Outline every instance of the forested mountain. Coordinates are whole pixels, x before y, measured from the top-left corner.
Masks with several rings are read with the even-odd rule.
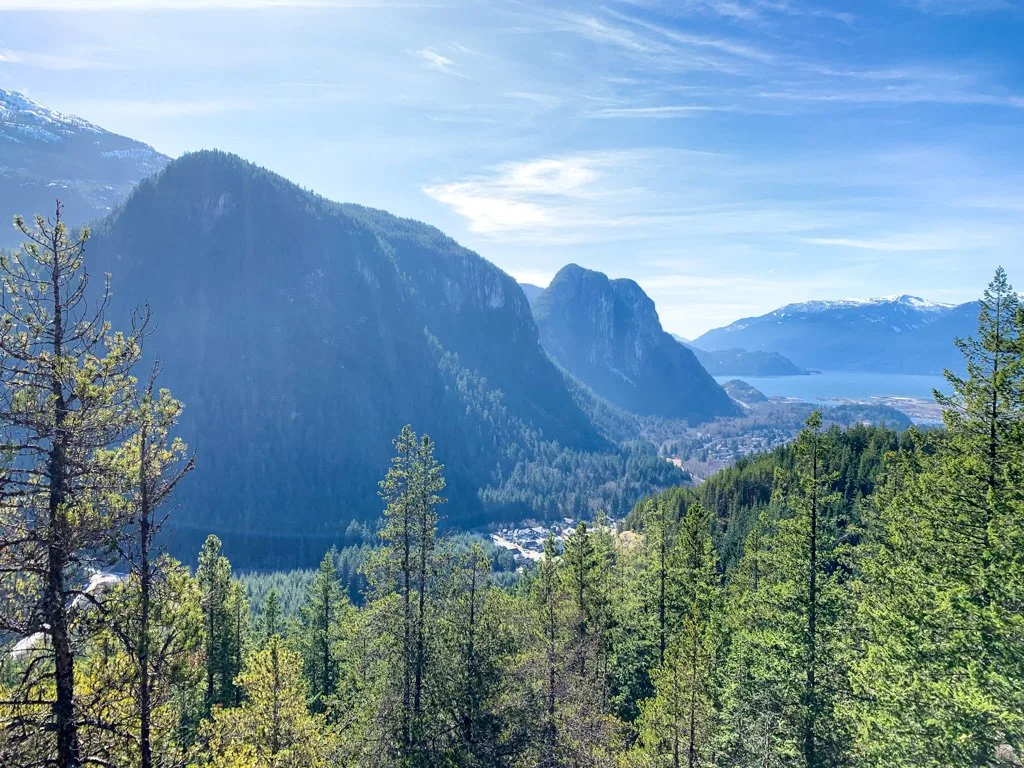
[[[381,513],[376,485],[391,453],[391,438],[409,420],[435,437],[455,502],[445,509],[449,524],[465,525],[556,511],[565,493],[578,493],[584,506],[601,497],[596,489],[615,488],[628,452],[607,439],[580,405],[588,396],[571,393],[564,376],[543,352],[527,300],[512,277],[431,227],[358,206],[334,204],[229,154],[203,152],[183,157],[140,185],[123,206],[97,228],[86,252],[91,272],[113,274],[115,324],[124,323],[136,301],[149,301],[155,320],[146,347],[162,364],[162,379],[187,405],[181,424],[198,456],[198,470],[181,492],[174,528],[175,551],[186,551],[211,530],[224,538],[247,564],[317,559],[352,519],[373,520]],[[504,491],[507,481],[529,475],[531,463],[570,450],[563,479],[544,497],[545,510],[530,509],[521,491]],[[630,502],[652,488],[641,483],[631,491]],[[665,484],[684,478],[673,469]],[[591,477],[584,488],[570,478]]]
[[[694,423],[737,413],[737,407],[703,368],[692,353],[663,330],[653,302],[634,281],[626,279],[610,280],[603,274],[571,263],[560,270],[545,291],[534,300],[532,307],[544,348],[561,366],[611,403],[635,413],[685,419]]]
[[[704,368],[713,376],[775,376],[808,375],[809,371],[799,367],[786,357],[776,352],[752,351],[737,348],[709,351],[699,348],[677,336],[672,335],[677,341],[692,351]]]
[[[52,213],[55,198],[59,197],[65,204],[72,220],[80,224],[106,215],[127,196],[136,183],[163,167],[170,159],[146,144],[109,132],[80,118],[55,112],[16,92],[0,89],[0,209],[6,213],[17,211],[27,216],[37,213]],[[15,233],[6,225],[0,229],[0,246],[17,245]]]
[[[762,316],[742,319],[724,327],[708,331],[693,342],[693,346],[713,352],[739,347],[748,350],[778,353],[791,359],[797,366],[830,371],[847,370],[900,373],[934,374],[961,364],[951,339],[968,335],[972,331],[978,312],[978,304],[973,302],[957,306],[935,303],[906,295],[873,300],[818,301],[788,305]]]

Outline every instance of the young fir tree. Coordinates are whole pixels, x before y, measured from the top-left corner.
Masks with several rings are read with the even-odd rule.
[[[271,637],[276,635],[283,636],[285,629],[285,624],[280,596],[276,587],[271,587],[267,593],[260,611],[258,630],[258,641],[261,647],[264,647]]]
[[[309,684],[311,710],[315,712],[328,712],[336,704],[344,682],[344,663],[350,618],[353,609],[338,579],[335,567],[336,550],[332,549],[324,556],[308,592],[306,603],[301,609],[301,622],[300,645],[304,662],[304,668]]]
[[[593,536],[585,523],[580,522],[573,533],[566,538],[560,571],[564,582],[564,586],[573,608],[573,635],[572,648],[577,675],[582,679],[596,675],[599,650],[600,617],[602,596],[599,589],[602,566]]]
[[[125,502],[129,526],[120,548],[121,563],[129,568],[129,586],[137,592],[137,614],[130,613],[115,625],[115,631],[136,668],[130,683],[139,714],[138,737],[140,768],[152,768],[153,762],[153,712],[163,703],[160,699],[171,694],[165,679],[194,642],[198,627],[182,622],[191,613],[175,610],[168,602],[182,598],[173,580],[168,578],[179,566],[161,556],[157,540],[164,521],[160,511],[178,484],[194,466],[193,458],[187,457],[185,444],[171,435],[183,407],[166,390],[154,391],[155,370],[136,404],[137,431],[120,450],[111,452],[112,468],[120,473],[127,485],[119,498]],[[182,636],[182,631],[194,633],[192,638]]]
[[[564,542],[564,553],[558,566],[560,590],[564,593],[570,630],[564,651],[567,663],[563,677],[565,688],[562,717],[559,728],[563,747],[573,761],[598,765],[610,759],[608,752],[613,739],[608,690],[609,585],[612,553],[606,525],[602,521],[591,530],[582,522]]]
[[[238,604],[237,595],[232,595],[231,565],[223,554],[220,540],[211,534],[206,540],[199,554],[196,576],[201,592],[201,607],[203,618],[205,647],[204,651],[205,677],[205,706],[208,713],[214,706],[233,706],[237,698],[234,680],[240,670],[236,658],[234,632],[236,618],[232,603]]]
[[[645,704],[639,724],[643,752],[651,765],[693,768],[708,764],[714,755],[716,718],[715,683],[716,639],[720,592],[716,553],[711,534],[712,514],[698,502],[687,510],[671,553],[669,580],[672,586],[669,592],[673,613],[681,617],[670,636],[665,658],[654,671],[655,696]]]
[[[934,453],[919,455],[909,473],[905,462],[896,465],[892,491],[881,501],[882,532],[866,571],[867,588],[859,610],[868,636],[867,653],[854,674],[860,703],[856,708],[860,755],[867,766],[980,766],[993,764],[1000,750],[1010,747],[1020,755],[1024,736],[1024,654],[1020,652],[1024,628],[1024,566],[1019,553],[1024,550],[1024,349],[1022,307],[1001,268],[982,297],[977,338],[956,341],[967,364],[967,377],[946,373],[953,394],[937,398],[944,407],[946,431]]]
[[[773,607],[766,599],[762,589],[775,577],[765,545],[774,523],[774,510],[763,510],[745,540],[742,557],[730,576],[724,598],[720,680],[723,709],[717,751],[724,764],[732,766],[765,766],[769,768],[792,763],[799,753],[781,737],[784,733],[782,720],[786,702],[792,699],[786,686],[772,685],[779,675],[790,673],[782,657],[764,652],[772,646],[775,617]]]
[[[504,674],[508,671],[514,647],[508,622],[516,620],[508,613],[509,599],[491,584],[491,562],[481,545],[476,543],[457,561],[450,597],[444,608],[448,619],[449,633],[444,642],[445,656],[450,659],[450,683],[451,719],[456,725],[459,738],[453,750],[454,759],[457,765],[478,767],[507,765],[513,748],[511,734],[519,725],[511,721],[503,697],[506,691]]]
[[[395,686],[397,702],[388,690],[380,693],[378,725],[381,741],[394,744],[396,760],[404,764],[425,765],[430,763],[432,750],[438,743],[434,733],[439,730],[433,707],[428,712],[427,697],[434,682],[429,678],[435,669],[434,629],[439,591],[439,575],[436,530],[438,520],[437,507],[445,499],[440,495],[445,485],[443,466],[434,458],[434,445],[428,436],[418,437],[407,424],[394,441],[396,452],[386,476],[380,485],[380,494],[385,503],[385,524],[381,534],[385,546],[369,566],[379,620],[369,627],[394,641],[394,650],[380,674]],[[396,725],[398,730],[393,739],[386,736]]]
[[[555,768],[564,764],[569,752],[564,745],[566,738],[562,728],[564,710],[566,706],[565,666],[565,596],[560,588],[555,541],[550,533],[544,544],[544,556],[538,564],[536,577],[532,585],[532,593],[537,645],[535,653],[537,675],[541,694],[538,698],[541,710],[538,732],[528,753],[530,763],[545,768]]]
[[[0,379],[0,447],[5,463],[0,502],[0,589],[0,634],[42,638],[12,692],[2,728],[5,749],[17,751],[19,744],[34,744],[34,762],[76,768],[99,756],[82,753],[82,729],[106,727],[99,712],[81,712],[76,698],[75,659],[87,606],[98,604],[103,595],[85,588],[91,570],[110,566],[115,542],[127,523],[123,505],[108,503],[121,478],[109,476],[108,450],[122,443],[135,423],[133,368],[138,360],[145,316],[127,333],[113,332],[105,316],[110,290],[100,290],[98,299],[86,302],[88,279],[83,260],[87,231],[75,239],[69,233],[58,201],[53,220],[37,216],[33,227],[16,217],[15,224],[27,242],[19,251],[0,255]]]
[[[273,635],[264,648],[251,654],[238,681],[243,694],[241,706],[215,710],[211,720],[204,724],[202,739],[207,745],[205,763],[220,768],[325,768],[338,764],[336,735],[321,715],[311,714],[307,707],[307,692],[300,654],[288,648],[279,635]]]
[[[225,677],[224,694],[229,704],[237,706],[241,703],[242,692],[235,679],[242,671],[249,640],[250,630],[251,612],[245,588],[239,581],[231,580],[229,587],[225,610],[228,619],[226,640],[227,666],[224,671]]]

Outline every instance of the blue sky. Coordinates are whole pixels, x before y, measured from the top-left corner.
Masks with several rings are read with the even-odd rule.
[[[0,0],[0,85],[153,145],[168,154],[213,147],[234,151],[332,199],[360,202],[433,223],[522,280],[543,284],[568,261],[637,280],[656,301],[665,327],[688,336],[795,300],[910,293],[941,301],[972,300],[1001,262],[1024,287],[1024,3],[1014,0],[862,0],[848,3],[804,0],[474,0],[410,0]]]

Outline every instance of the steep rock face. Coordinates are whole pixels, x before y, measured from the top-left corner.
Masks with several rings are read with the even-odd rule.
[[[694,341],[694,346],[713,352],[736,347],[782,354],[799,366],[830,371],[860,371],[894,373],[937,374],[946,368],[959,368],[963,362],[953,343],[954,337],[971,335],[976,329],[978,304],[973,302],[957,306],[936,303],[907,295],[866,300],[818,301],[788,305],[763,316],[741,319],[725,327],[711,330]]]
[[[170,159],[146,144],[112,133],[79,118],[52,111],[16,92],[0,89],[0,209],[5,217],[18,212],[27,218],[36,213],[52,215],[56,197],[60,197],[73,222],[81,224],[106,215],[121,202],[140,180],[162,168]],[[0,230],[0,246],[16,245],[18,234],[5,225]]]
[[[653,302],[633,280],[609,280],[606,275],[569,264],[557,274],[550,285],[532,304],[544,349],[563,367],[613,404],[639,414],[681,418],[696,422],[736,413],[736,406],[701,366],[691,351],[682,346],[663,330]]]
[[[182,488],[175,520],[176,551],[188,553],[208,531],[255,552],[248,562],[307,562],[325,549],[352,518],[375,519],[381,512],[376,485],[388,467],[393,437],[406,421],[435,438],[439,458],[446,464],[451,502],[443,509],[450,523],[477,524],[486,520],[477,490],[495,481],[503,466],[543,438],[583,450],[608,447],[567,390],[564,377],[544,354],[526,298],[512,277],[431,227],[374,210],[329,202],[234,156],[204,151],[173,162],[159,175],[142,183],[121,208],[98,228],[86,254],[92,273],[112,272],[117,323],[123,324],[133,303],[149,301],[156,324],[146,348],[163,363],[163,380],[187,406],[181,432],[198,453],[198,470]]]

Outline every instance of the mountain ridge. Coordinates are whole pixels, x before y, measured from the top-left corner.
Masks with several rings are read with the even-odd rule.
[[[856,371],[889,373],[937,374],[948,368],[959,370],[961,358],[951,340],[971,334],[976,329],[977,301],[953,306],[904,294],[876,299],[852,299],[833,301],[812,301],[786,305],[761,316],[742,318],[726,326],[708,331],[693,341],[694,346],[712,353],[734,348],[782,354],[801,367],[830,371]]]

